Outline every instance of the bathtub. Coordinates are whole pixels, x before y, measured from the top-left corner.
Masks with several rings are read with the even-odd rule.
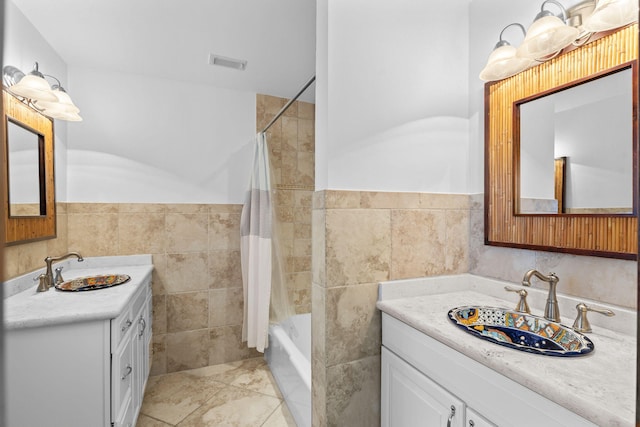
[[[278,324],[269,326],[269,345],[265,352],[265,358],[289,409],[295,420],[298,427],[311,427],[311,421],[311,314],[302,314],[293,316]]]

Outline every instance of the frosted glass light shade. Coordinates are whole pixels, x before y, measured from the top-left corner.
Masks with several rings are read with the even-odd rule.
[[[54,89],[52,93],[54,93],[56,97],[56,102],[42,101],[38,101],[34,102],[35,107],[45,115],[49,117],[69,121],[81,121],[82,119],[78,114],[80,110],[73,102],[68,94],[62,90]]]
[[[590,32],[597,32],[610,30],[627,25],[638,20],[638,12],[639,8],[637,0],[599,0],[592,14],[588,17],[583,25],[584,30]]]
[[[517,50],[517,56],[524,58],[535,59],[541,59],[552,54],[556,53],[569,45],[578,38],[580,31],[576,28],[568,26],[559,18],[551,15],[537,19],[529,28],[526,36],[523,42]]]
[[[16,84],[7,88],[9,92],[17,96],[35,101],[45,101],[54,102],[58,99],[52,91],[50,85],[44,78],[30,74],[26,75]]]
[[[504,45],[495,49],[490,55],[484,68],[479,75],[480,79],[484,81],[494,81],[507,78],[527,69],[536,64],[533,60],[516,56],[516,48],[510,45]]]
[[[82,117],[78,115],[79,111],[71,111],[67,110],[62,106],[58,105],[54,105],[48,108],[40,110],[42,114],[46,115],[48,117],[68,121],[82,121]]]

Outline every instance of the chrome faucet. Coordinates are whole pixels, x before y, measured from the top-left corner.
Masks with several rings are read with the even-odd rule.
[[[82,262],[84,259],[79,253],[75,252],[70,252],[70,253],[63,255],[59,257],[53,257],[49,256],[45,258],[46,267],[46,271],[44,274],[44,290],[48,290],[52,286],[54,285],[54,276],[52,266],[53,263],[74,256],[78,259],[78,262]]]
[[[556,292],[556,286],[559,280],[555,273],[550,273],[546,276],[533,268],[525,273],[522,282],[522,286],[531,286],[530,280],[532,276],[535,276],[541,280],[549,283],[549,291],[544,313],[544,318],[556,322],[560,322],[560,315]]]

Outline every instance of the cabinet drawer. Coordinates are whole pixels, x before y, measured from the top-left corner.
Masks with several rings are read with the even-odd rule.
[[[148,280],[142,284],[125,310],[116,318],[112,320],[112,348],[117,348],[122,340],[122,339],[132,328],[137,329],[138,323],[138,315],[140,310],[144,304],[148,295],[150,295],[151,289],[151,282]]]
[[[111,345],[114,349],[118,347],[123,337],[127,334],[134,324],[135,320],[130,306],[122,312],[117,318],[112,320],[112,331],[111,338],[112,340]]]
[[[118,418],[125,408],[126,401],[131,401],[133,379],[136,374],[136,365],[133,356],[133,342],[131,339],[124,341],[119,351],[113,354],[112,365],[112,376],[111,380],[112,386],[112,414],[114,418]]]

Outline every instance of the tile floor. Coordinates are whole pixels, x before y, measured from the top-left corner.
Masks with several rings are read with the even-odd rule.
[[[260,357],[246,360],[150,377],[147,385],[143,403],[136,427],[245,427],[295,427],[296,425],[283,399],[264,359]]]

